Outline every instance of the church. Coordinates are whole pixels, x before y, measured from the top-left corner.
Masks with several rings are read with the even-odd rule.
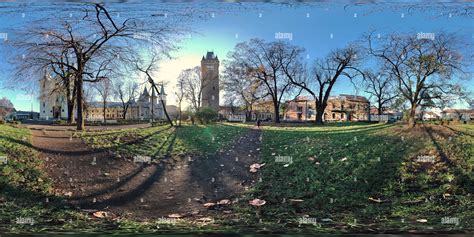
[[[67,109],[66,90],[59,86],[58,80],[45,73],[45,76],[39,81],[40,95],[39,93],[40,109],[40,119],[45,120],[67,120]],[[166,96],[163,84],[158,85],[161,95],[157,96],[154,90],[151,88],[144,87],[143,91],[140,95],[137,100],[132,101],[131,105],[127,108],[126,119],[129,120],[150,120],[148,119],[161,120],[165,118],[164,110],[159,97],[163,98],[163,101],[166,107]],[[101,121],[104,119],[103,106],[103,102],[99,101],[85,101],[85,109],[84,114],[87,121]],[[107,101],[106,106],[106,120],[116,120],[123,119],[123,108],[120,102]],[[76,111],[74,111],[74,116],[77,117]],[[150,95],[149,90],[152,91]]]

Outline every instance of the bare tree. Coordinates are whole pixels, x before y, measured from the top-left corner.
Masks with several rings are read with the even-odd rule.
[[[205,85],[203,82],[201,75],[201,69],[198,65],[196,67],[188,69],[183,70],[178,77],[178,81],[182,81],[183,86],[184,96],[190,105],[193,112],[199,112],[201,108],[202,97],[202,93],[204,89]]]
[[[122,80],[114,82],[114,83],[113,89],[114,93],[114,95],[116,99],[120,100],[122,108],[122,119],[126,120],[125,119],[131,104],[134,102],[138,95],[138,83],[137,83],[133,81],[127,81],[125,82]]]
[[[375,73],[371,71],[364,72],[365,76],[363,82],[364,91],[374,98],[375,103],[377,106],[377,111],[378,115],[382,114],[387,105],[397,97],[396,89],[393,87],[392,83],[393,81],[391,77],[382,71]]]
[[[311,72],[307,72],[304,65],[301,61],[301,55],[302,50],[294,47],[290,50],[286,57],[282,57],[281,65],[290,82],[302,90],[310,94],[315,99],[316,116],[315,123],[319,125],[323,124],[323,115],[327,105],[330,94],[335,84],[341,77],[345,77],[351,80],[358,76],[363,76],[363,73],[357,68],[359,61],[357,47],[351,45],[346,48],[336,50],[332,52],[327,56],[325,58],[316,60],[312,69]]]
[[[107,103],[112,93],[112,89],[111,80],[107,78],[103,78],[100,82],[94,84],[94,87],[96,90],[101,99],[103,112],[103,121],[105,125],[106,123],[106,119]]]
[[[147,62],[143,62],[145,61],[141,59],[137,59],[135,62],[136,69],[140,72],[145,74],[147,81],[151,85],[152,89],[156,93],[161,104],[165,115],[168,122],[171,126],[174,126],[172,121],[167,111],[166,106],[164,99],[165,94],[164,96],[158,88],[153,76],[152,75],[158,68],[159,57],[155,54],[157,53],[152,52],[150,60]],[[154,114],[152,111],[152,116],[154,116]],[[152,99],[152,104],[154,103]]]
[[[173,29],[170,23],[156,21],[150,22],[144,22],[143,18],[128,18],[112,17],[108,10],[101,4],[85,4],[82,13],[66,19],[59,18],[47,19],[34,24],[22,34],[14,45],[21,52],[25,52],[24,59],[19,61],[17,69],[17,76],[30,76],[30,72],[53,65],[64,68],[74,76],[74,85],[76,90],[77,127],[78,131],[84,129],[84,104],[83,88],[85,82],[97,82],[105,78],[115,78],[110,75],[130,61],[125,58],[134,56],[144,44],[151,44],[165,54],[174,49],[174,42],[170,42],[171,36],[180,34],[180,28]],[[71,61],[58,60],[63,51],[66,51]]]
[[[232,105],[238,104],[242,105],[245,109],[246,113],[246,119],[249,120],[251,119],[252,110],[255,103],[268,95],[268,93],[264,93],[264,89],[262,86],[262,82],[258,80],[254,80],[247,72],[245,67],[234,62],[224,62],[225,66],[223,78],[223,87],[226,94],[226,98],[228,102]]]
[[[265,89],[265,93],[270,97],[273,104],[274,116],[273,120],[276,124],[280,122],[280,118],[279,114],[282,98],[293,88],[291,83],[283,72],[281,63],[282,59],[281,58],[287,56],[287,45],[281,42],[268,42],[258,39],[251,39],[250,41],[237,44],[232,52],[229,53],[228,58],[233,63],[242,67],[246,70],[248,77],[253,78],[253,80],[259,81]]]
[[[184,79],[180,76],[178,77],[178,81],[176,86],[177,90],[175,93],[177,99],[178,107],[178,126],[181,126],[182,116],[182,102],[185,96],[184,85],[185,84]]]
[[[76,101],[76,92],[77,92],[75,80],[74,72],[65,66],[70,63],[70,55],[68,49],[64,49],[57,59],[54,54],[51,54],[52,59],[49,64],[50,68],[55,75],[60,79],[58,85],[55,86],[54,90],[49,93],[53,93],[56,91],[62,92],[65,91],[65,94],[67,106],[67,120],[68,124],[73,124],[75,120],[74,117],[74,109]],[[58,64],[54,62],[61,62]]]
[[[379,43],[374,41],[373,34],[367,34],[368,50],[369,54],[375,57],[381,61],[386,71],[393,75],[396,81],[396,85],[399,93],[409,103],[408,126],[413,128],[416,124],[416,108],[422,104],[424,100],[439,101],[447,100],[448,96],[459,93],[459,88],[455,79],[458,74],[457,72],[462,72],[462,58],[457,48],[458,42],[455,36],[442,33],[436,35],[435,39],[418,39],[416,34],[401,35],[393,34],[381,39]]]

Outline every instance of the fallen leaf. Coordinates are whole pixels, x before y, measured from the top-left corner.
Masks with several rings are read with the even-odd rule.
[[[374,198],[370,197],[368,198],[369,200],[370,201],[378,203],[388,202],[390,200],[383,200],[379,198]]]
[[[231,204],[231,201],[228,199],[222,199],[224,200],[220,200],[217,204],[222,205],[227,205]]]
[[[206,203],[205,202],[204,207],[208,208],[217,205],[214,203]]]
[[[425,223],[429,221],[426,219],[417,219],[416,221],[421,223]]]
[[[183,216],[179,214],[173,213],[175,214],[171,214],[167,216],[170,218],[182,218]]]
[[[290,202],[302,202],[305,200],[299,199],[289,199]]]
[[[249,204],[253,206],[262,206],[266,204],[266,201],[261,199],[256,198],[258,199],[254,199],[250,201],[249,200]]]
[[[93,215],[93,216],[97,218],[114,218],[116,217],[115,214],[114,214],[110,212],[101,211],[97,211],[91,214]]]

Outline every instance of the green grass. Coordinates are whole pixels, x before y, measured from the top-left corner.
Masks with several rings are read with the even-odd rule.
[[[387,228],[424,228],[428,226],[445,229],[454,229],[473,228],[474,218],[474,204],[472,194],[474,185],[472,172],[474,164],[473,137],[466,135],[454,137],[451,141],[438,137],[437,144],[443,152],[455,165],[449,166],[438,159],[434,165],[425,165],[415,160],[420,155],[428,155],[439,156],[437,147],[427,134],[402,132],[397,125],[373,124],[362,126],[285,127],[265,127],[263,138],[263,161],[267,164],[261,172],[262,181],[255,187],[251,196],[265,199],[269,203],[261,210],[267,220],[283,219],[296,221],[303,215],[319,218],[331,218],[334,222],[356,228],[375,224]],[[460,226],[441,225],[442,217],[455,217],[460,219]],[[275,156],[290,156],[293,162],[286,167],[284,163],[276,162]],[[389,200],[386,204],[369,202],[369,197]],[[473,130],[472,125],[462,125],[460,129]],[[414,200],[423,200],[417,204],[403,204]],[[429,223],[417,223],[416,219],[427,219]],[[444,192],[453,195],[448,199],[443,198]],[[288,199],[302,199],[304,202],[292,202]]]
[[[30,139],[30,134],[28,129],[17,128],[7,125],[0,125],[0,156],[3,156],[2,160],[6,160],[6,165],[4,162],[0,162],[0,168],[1,172],[0,181],[2,192],[18,192],[29,191],[33,192],[44,193],[48,191],[50,184],[48,180],[40,168],[42,164],[36,151],[31,148]]]
[[[450,138],[434,132],[430,137],[424,130],[405,131],[399,125],[358,123],[344,125],[332,124],[325,126],[264,126],[261,158],[266,164],[258,173],[262,179],[246,195],[234,211],[241,221],[237,224],[229,220],[218,220],[219,227],[203,227],[185,221],[175,226],[161,226],[161,231],[189,230],[194,231],[245,229],[247,224],[258,228],[329,232],[376,230],[380,231],[427,230],[446,230],[459,231],[473,229],[474,217],[474,171],[474,124],[449,125],[445,130],[457,134]],[[51,189],[51,183],[42,170],[42,164],[30,143],[29,130],[0,124],[0,156],[8,156],[7,164],[0,164],[2,174],[0,178],[0,225],[14,231],[42,231],[46,230],[93,231],[112,229],[123,233],[141,231],[146,232],[158,230],[155,222],[140,223],[125,219],[116,221],[91,220],[87,215],[64,207],[61,198],[50,197],[50,204],[43,201]],[[166,125],[148,128],[85,132],[77,135],[93,148],[109,150],[126,157],[137,155],[151,156],[156,159],[185,155],[208,156],[228,146],[253,124],[230,124],[186,125],[174,129]],[[255,208],[248,205],[245,199],[262,198],[268,203],[260,209],[259,216],[255,215]],[[298,219],[304,216],[318,219],[320,226],[302,225],[298,228]],[[13,223],[17,217],[33,218],[37,224],[32,226]],[[417,156],[436,156],[434,164],[416,162]],[[441,218],[459,218],[459,226],[442,224]],[[276,162],[275,156],[287,156],[292,158],[292,164]],[[369,197],[387,200],[383,203],[369,202]],[[324,218],[330,218],[332,222],[320,222]],[[417,219],[427,219],[427,223],[419,223]],[[294,202],[290,199],[302,199],[304,202]],[[449,160],[450,164],[439,158],[442,156]],[[447,199],[442,194],[451,194]]]
[[[165,125],[156,127],[127,129],[99,132],[88,132],[80,135],[84,142],[93,148],[100,149],[107,149],[115,151],[116,154],[127,157],[132,157],[136,155],[149,156],[158,160],[164,158],[191,154],[204,155],[209,155],[214,153],[228,145],[238,136],[244,132],[247,128],[222,124],[195,125],[186,124],[180,127],[172,127]]]

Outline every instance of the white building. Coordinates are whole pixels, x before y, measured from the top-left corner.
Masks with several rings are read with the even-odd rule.
[[[45,75],[40,81],[40,119],[47,120],[67,119],[67,108],[66,91],[59,85],[59,81],[54,79],[50,75]],[[157,86],[160,90],[160,96],[157,96],[153,89],[151,95],[150,95],[146,86],[139,98],[130,105],[127,110],[126,119],[138,119],[142,120],[149,119],[166,119],[160,97],[162,98],[166,107],[166,96],[163,84]],[[85,119],[91,121],[102,121],[104,118],[103,102],[94,101],[94,102],[86,102]],[[117,119],[122,119],[123,109],[120,102],[109,102],[106,103],[106,119],[116,120]],[[75,110],[74,112],[75,119],[77,118]]]

